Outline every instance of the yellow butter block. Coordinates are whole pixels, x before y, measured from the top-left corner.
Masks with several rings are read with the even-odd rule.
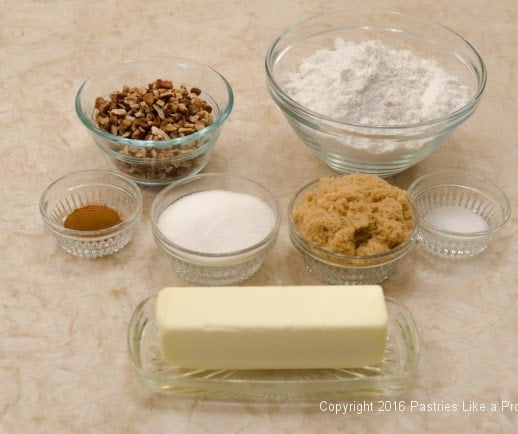
[[[163,359],[179,366],[207,369],[294,369],[317,368],[351,368],[380,363],[384,355],[387,332],[387,313],[382,287],[373,285],[367,286],[200,287],[173,287],[161,289],[157,299],[156,316],[159,329],[161,352]]]

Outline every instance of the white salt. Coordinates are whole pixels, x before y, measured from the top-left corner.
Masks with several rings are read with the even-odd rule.
[[[433,210],[425,216],[426,221],[436,227],[449,231],[454,232],[473,233],[487,230],[489,227],[487,223],[482,217],[472,210],[468,208],[457,206],[441,206]]]
[[[209,190],[185,196],[171,204],[159,217],[157,225],[159,230],[172,242],[186,249],[204,253],[228,253],[248,248],[261,241],[270,233],[275,224],[275,216],[270,206],[262,200],[255,196],[223,190]]]

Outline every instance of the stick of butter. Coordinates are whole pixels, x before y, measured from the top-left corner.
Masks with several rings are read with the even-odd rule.
[[[160,346],[163,359],[178,366],[206,369],[295,369],[318,368],[351,368],[380,363],[384,355],[387,332],[387,313],[382,288],[378,286],[264,286],[260,287],[172,287],[162,289],[157,296],[156,315],[160,337]]]

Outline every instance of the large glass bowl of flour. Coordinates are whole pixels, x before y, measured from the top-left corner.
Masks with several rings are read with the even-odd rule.
[[[384,176],[389,176],[402,171],[426,157],[448,138],[452,132],[475,112],[485,87],[486,73],[484,62],[473,46],[456,33],[436,23],[398,13],[366,11],[358,13],[335,12],[308,19],[286,30],[276,39],[266,55],[266,68],[268,89],[274,101],[279,107],[296,133],[317,156],[338,172],[362,172]]]

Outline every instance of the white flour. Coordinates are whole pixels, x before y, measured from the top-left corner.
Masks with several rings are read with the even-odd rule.
[[[300,104],[316,112],[342,121],[367,125],[394,125],[411,124],[433,119],[446,115],[458,109],[468,102],[470,95],[470,89],[460,82],[459,78],[449,74],[434,60],[421,57],[408,50],[389,49],[379,41],[373,40],[361,43],[347,42],[337,38],[334,50],[320,50],[303,60],[297,71],[288,75],[285,90],[287,94]]]

